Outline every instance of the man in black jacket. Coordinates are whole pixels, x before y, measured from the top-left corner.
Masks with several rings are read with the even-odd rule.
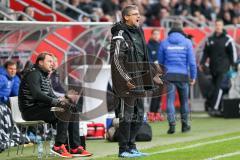
[[[212,113],[220,114],[221,112],[220,104],[223,92],[221,88],[221,85],[224,77],[230,67],[230,65],[232,65],[236,62],[237,58],[237,54],[233,39],[229,36],[223,28],[223,21],[218,19],[215,23],[215,31],[213,35],[209,37],[206,43],[201,61],[200,63],[199,70],[202,71],[206,61],[208,57],[210,61],[209,68],[210,66],[210,72],[212,76],[212,80],[213,88],[211,92],[210,90],[207,100],[207,106],[211,114]]]
[[[126,157],[126,158],[143,156],[145,154],[138,151],[135,144],[135,138],[138,131],[142,124],[144,111],[143,105],[139,105],[138,101],[140,100],[137,95],[144,94],[145,89],[144,85],[153,86],[153,80],[151,75],[143,77],[144,73],[150,71],[150,66],[147,53],[147,49],[144,37],[143,32],[139,26],[140,24],[140,14],[137,6],[133,5],[129,5],[122,10],[122,21],[117,23],[112,27],[111,31],[113,36],[111,43],[111,72],[112,76],[113,90],[117,96],[121,99],[121,105],[119,129],[119,157]],[[158,76],[155,80],[161,80]]]
[[[70,158],[73,156],[88,156],[92,155],[85,150],[80,146],[79,123],[77,120],[79,120],[78,114],[72,114],[65,98],[54,95],[49,77],[49,73],[53,71],[53,58],[51,54],[45,52],[40,54],[37,58],[35,66],[23,75],[22,81],[20,85],[19,96],[19,105],[22,115],[25,120],[42,120],[48,123],[57,123],[57,134],[55,140],[55,144],[51,151],[58,156]],[[61,114],[55,113],[51,111],[51,108],[61,106],[65,106],[64,110],[66,110]],[[69,134],[70,148],[71,148],[69,152],[66,150],[65,145],[67,141],[67,130]],[[69,122],[74,120],[76,121],[69,123]]]

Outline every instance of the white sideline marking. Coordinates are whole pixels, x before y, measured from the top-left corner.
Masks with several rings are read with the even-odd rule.
[[[234,155],[239,155],[240,153],[240,151],[236,151],[238,152],[229,153],[221,155],[219,155],[215,157],[204,159],[207,160],[215,160],[227,157],[236,156]]]
[[[153,155],[163,153],[171,152],[179,150],[189,149],[197,147],[206,145],[211,144],[223,142],[236,139],[240,139],[240,136],[238,136],[234,137],[228,138],[216,140],[200,143],[195,144],[188,146],[187,146],[180,148],[176,148],[168,149],[156,152],[148,153],[147,154],[149,155]],[[103,156],[103,155],[99,156],[94,156],[94,158],[104,157]],[[104,155],[106,156],[110,156],[111,158],[111,155]],[[89,159],[93,159],[91,158],[86,158]],[[211,159],[206,159],[209,160],[213,160]],[[239,153],[240,155],[240,150]]]
[[[201,143],[199,143],[187,146],[180,148],[176,148],[168,149],[156,152],[149,153],[149,155],[153,155],[163,153],[172,152],[174,151],[188,149],[195,148],[197,147],[206,145],[211,144],[223,142],[236,139],[240,139],[240,136],[236,136],[236,137],[227,138],[223,139],[210,141]]]

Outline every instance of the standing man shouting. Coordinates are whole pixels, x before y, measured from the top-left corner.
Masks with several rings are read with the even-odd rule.
[[[143,78],[142,74],[143,70],[150,72],[150,66],[148,58],[147,49],[145,40],[142,29],[140,27],[140,21],[141,17],[137,6],[133,5],[127,5],[122,11],[122,20],[114,25],[111,30],[113,36],[111,43],[111,70],[113,87],[113,91],[115,92],[116,96],[120,98],[121,106],[120,112],[119,137],[119,157],[123,157],[127,158],[143,156],[147,154],[139,152],[136,147],[135,140],[136,135],[142,124],[144,111],[143,106],[138,103],[140,99],[134,96],[134,91],[139,92],[143,91],[144,93],[145,88],[142,81],[148,81],[147,83],[153,80],[150,76]]]
[[[229,69],[231,65],[235,63],[237,59],[237,53],[233,39],[229,36],[223,28],[224,27],[223,22],[222,20],[216,20],[215,25],[215,31],[213,35],[208,38],[205,46],[202,58],[200,62],[199,70],[202,71],[206,61],[208,57],[210,61],[210,72],[212,76],[212,82],[213,88],[209,95],[207,99],[207,104],[206,102],[209,112],[215,114],[220,114],[221,110],[221,108],[219,108],[223,92],[221,88],[221,84],[225,75]]]

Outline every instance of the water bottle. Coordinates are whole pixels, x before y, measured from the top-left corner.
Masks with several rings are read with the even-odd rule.
[[[56,131],[55,129],[51,128],[52,136],[49,143],[49,150],[50,148],[49,153],[50,156],[54,156],[54,155],[51,151],[55,143],[55,139]]]
[[[49,150],[50,148],[49,154],[50,156],[54,156],[54,155],[51,151],[54,145],[55,141],[54,142],[54,137],[52,137],[49,143],[49,148],[50,146]]]
[[[38,151],[38,159],[42,159],[43,157],[43,144],[42,137],[38,135],[37,136]]]
[[[143,122],[146,123],[147,123],[148,118],[147,120],[147,114],[148,113],[144,112]]]

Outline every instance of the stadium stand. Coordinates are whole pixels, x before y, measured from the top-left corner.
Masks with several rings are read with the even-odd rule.
[[[162,20],[170,16],[183,16],[192,22],[197,22],[203,24],[211,25],[216,18],[220,18],[224,20],[225,25],[233,24],[236,25],[240,23],[240,4],[239,0],[216,1],[217,0],[143,0],[139,1],[135,0],[71,0],[24,0],[20,1],[14,0],[6,1],[2,0],[2,4],[5,8],[12,9],[16,11],[23,11],[24,7],[28,5],[34,7],[37,12],[35,16],[36,19],[42,21],[84,21],[84,17],[88,17],[92,21],[109,21],[113,22],[119,20],[121,17],[120,12],[123,7],[129,4],[135,4],[139,7],[142,18],[143,24],[146,26],[153,26],[157,27],[162,26]]]

